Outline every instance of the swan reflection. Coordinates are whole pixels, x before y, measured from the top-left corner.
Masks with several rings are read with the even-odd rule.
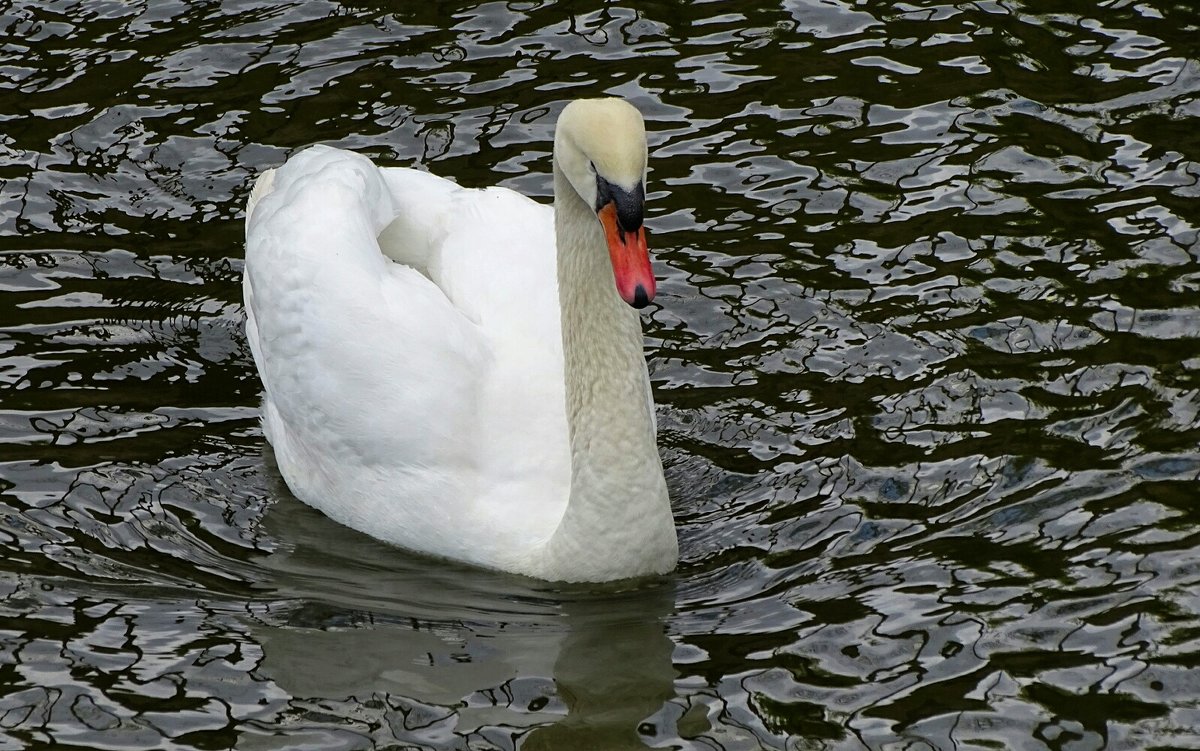
[[[653,580],[637,586],[558,587],[498,572],[484,571],[414,556],[343,528],[281,492],[281,500],[265,519],[274,540],[287,540],[287,547],[264,558],[277,597],[252,619],[251,633],[264,652],[258,673],[292,697],[288,706],[307,722],[322,723],[322,710],[374,719],[402,742],[440,745],[475,738],[528,748],[643,747],[638,728],[675,696],[671,641],[664,632],[664,622],[675,604],[672,580]]]

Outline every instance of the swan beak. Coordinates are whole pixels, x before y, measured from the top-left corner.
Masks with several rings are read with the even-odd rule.
[[[626,231],[621,226],[615,201],[604,205],[598,213],[605,232],[617,290],[623,300],[634,308],[644,308],[653,298],[657,289],[649,257],[644,224],[632,231]]]

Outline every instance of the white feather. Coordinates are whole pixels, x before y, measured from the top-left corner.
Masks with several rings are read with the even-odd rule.
[[[248,339],[264,385],[263,424],[284,478],[296,496],[342,523],[403,547],[491,567],[556,579],[596,579],[668,570],[677,552],[654,437],[639,325],[631,308],[613,308],[630,372],[608,398],[642,403],[634,413],[615,403],[609,412],[635,424],[613,427],[639,436],[640,444],[620,443],[641,456],[611,458],[612,474],[581,492],[568,415],[554,210],[504,188],[466,189],[418,170],[378,168],[364,157],[318,145],[259,178],[248,205],[245,291]],[[563,524],[569,501],[578,519],[625,519],[605,510],[612,481],[642,489],[647,497],[632,504],[653,510],[656,551],[620,551],[621,538],[589,540],[590,530]],[[627,541],[644,546],[645,530],[636,530]],[[587,208],[576,221],[590,239],[587,223]],[[594,447],[604,462],[603,434]],[[649,446],[640,438],[649,422]],[[595,390],[584,382],[572,392]]]

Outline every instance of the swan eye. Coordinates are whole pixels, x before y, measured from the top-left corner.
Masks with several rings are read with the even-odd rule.
[[[604,178],[596,174],[595,178],[597,190],[596,196],[595,207],[594,207],[597,212],[614,200],[612,188],[611,184]]]

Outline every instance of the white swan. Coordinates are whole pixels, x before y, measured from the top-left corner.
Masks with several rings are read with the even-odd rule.
[[[257,181],[248,204],[245,286],[248,339],[265,388],[263,423],[283,477],[297,497],[345,525],[412,550],[551,580],[600,581],[667,572],[676,565],[678,546],[660,460],[639,315],[655,290],[642,224],[647,149],[643,121],[636,109],[618,98],[573,101],[562,111],[554,136],[554,209],[502,188],[468,189],[421,171],[378,168],[362,156],[321,146],[309,148]]]

